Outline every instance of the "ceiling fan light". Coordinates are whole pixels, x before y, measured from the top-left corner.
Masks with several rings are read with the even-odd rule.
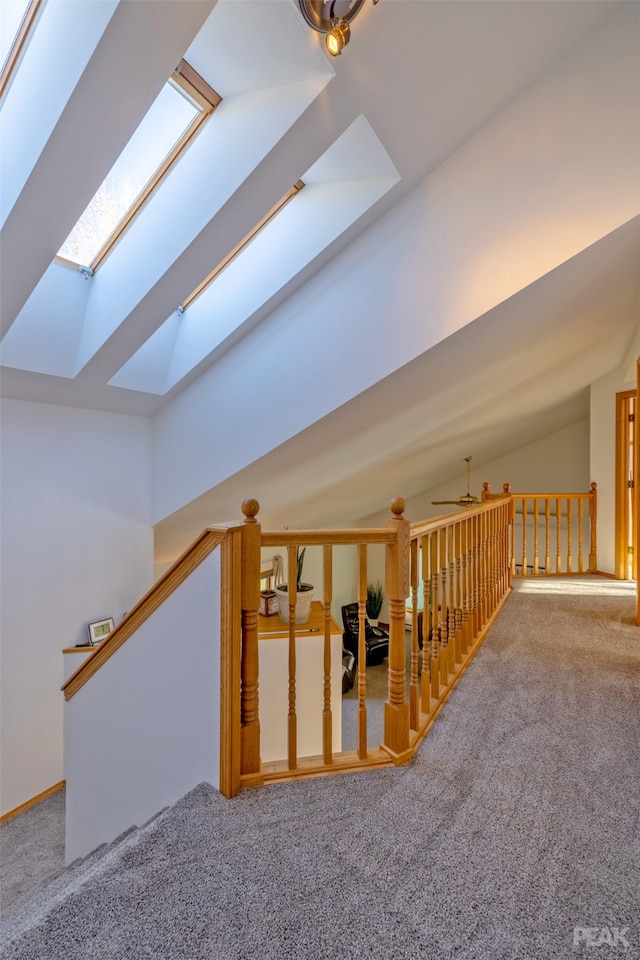
[[[342,19],[336,19],[332,21],[332,30],[326,36],[325,41],[328,52],[333,56],[339,56],[343,49],[348,43],[350,39],[350,28],[348,23]]]

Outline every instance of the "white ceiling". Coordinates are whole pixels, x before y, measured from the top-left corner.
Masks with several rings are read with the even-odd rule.
[[[56,31],[36,33],[0,111],[2,212],[0,296],[3,340],[2,395],[152,417],[381,215],[624,5],[616,0],[519,0],[383,0],[366,4],[352,26],[352,42],[340,58],[329,59],[292,0],[106,0],[101,4],[47,0],[44,17],[75,17],[74,40],[62,59]],[[556,429],[585,415],[587,384],[622,361],[637,324],[637,224],[632,222],[524,290],[227,481],[158,526],[159,553],[169,555],[214,516],[237,515],[238,491],[259,489],[272,506],[272,523],[281,521],[283,498],[303,489],[288,506],[306,525],[367,515],[400,486],[407,495],[452,475],[462,438],[481,439],[486,459],[503,454],[525,436]],[[183,55],[223,97],[223,103],[180,165],[92,281],[52,263],[54,255],[169,74]],[[218,337],[177,334],[174,309],[296,179],[319,169],[325,182],[360,184],[363,200],[320,230],[311,184],[306,205],[290,203],[292,250],[278,242],[279,271],[254,289]],[[32,129],[21,111],[49,55],[59,66],[54,84],[42,94]],[[466,397],[452,396],[446,372],[462,338],[467,346]],[[348,155],[363,158],[347,176],[339,138],[350,137]],[[303,236],[315,236],[304,256],[295,256]],[[536,315],[538,334],[531,343],[527,318]],[[286,491],[280,479],[283,462],[291,466]],[[419,388],[427,376],[432,386],[426,399]],[[238,260],[238,285],[247,288]],[[390,452],[381,460],[376,443]],[[611,322],[602,330],[603,309]],[[508,396],[510,419],[503,417]]]

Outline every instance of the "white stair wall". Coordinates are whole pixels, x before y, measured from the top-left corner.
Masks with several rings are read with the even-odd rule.
[[[64,730],[66,792],[66,863],[113,839],[132,824],[142,824],[162,808],[173,803],[203,780],[219,789],[220,737],[220,553],[216,548],[65,705]]]

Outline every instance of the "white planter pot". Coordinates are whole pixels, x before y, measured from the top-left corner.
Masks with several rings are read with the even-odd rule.
[[[295,613],[295,620],[297,626],[308,622],[310,615],[310,610],[314,592],[314,588],[311,584],[303,583],[297,593]],[[289,609],[288,588],[286,584],[274,587],[278,599],[280,619],[285,623],[289,623]]]

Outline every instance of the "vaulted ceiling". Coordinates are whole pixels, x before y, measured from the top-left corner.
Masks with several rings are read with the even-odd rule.
[[[627,17],[637,52],[638,4],[613,1],[383,0],[375,6],[367,1],[352,25],[352,41],[340,58],[328,58],[320,37],[305,24],[295,0],[103,0],[99,3],[48,0],[0,112],[2,393],[8,397],[148,416],[161,412],[322,271],[339,269],[337,257],[507,110],[619,17]],[[283,496],[282,465],[288,463],[304,521],[352,515],[355,498],[362,516],[376,508],[381,490],[400,482],[407,493],[425,483],[424,450],[431,450],[434,482],[446,475],[468,437],[483,438],[487,457],[517,443],[528,423],[531,437],[587,414],[587,385],[624,360],[638,322],[638,224],[618,213],[609,227],[585,233],[585,242],[494,303],[479,304],[474,315],[407,359],[270,452],[247,458],[241,483],[250,485],[255,476],[278,504]],[[98,271],[89,279],[54,261],[57,251],[161,88],[183,56],[223,98],[220,107]],[[175,309],[300,177],[306,187],[183,315]],[[237,502],[238,474],[236,470],[167,523],[200,528],[213,506],[218,516]],[[368,427],[373,421],[380,455],[367,459]],[[465,389],[454,389],[447,372],[453,355]],[[541,131],[521,130],[534,153]],[[432,386],[427,397],[419,388],[427,377]],[[510,403],[511,426],[505,422],[504,403]],[[335,491],[340,488],[341,508],[335,513]]]

